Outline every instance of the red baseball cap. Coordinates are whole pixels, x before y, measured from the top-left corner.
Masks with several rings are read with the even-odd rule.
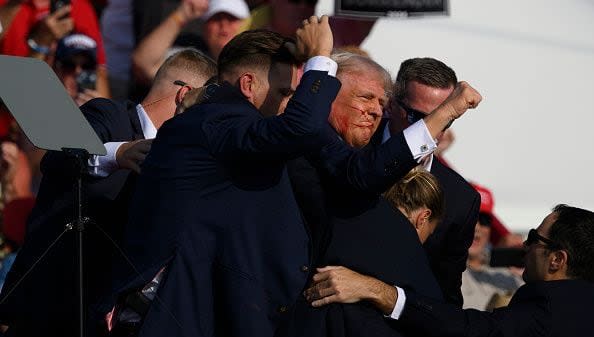
[[[481,199],[480,207],[479,212],[484,213],[491,215],[493,214],[494,202],[493,196],[491,191],[485,187],[475,183],[471,183],[471,184],[480,195]]]

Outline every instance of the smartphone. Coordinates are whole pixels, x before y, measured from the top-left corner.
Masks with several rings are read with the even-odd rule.
[[[78,88],[78,92],[82,92],[86,89],[88,89],[95,90],[97,77],[95,72],[94,71],[84,70],[77,76],[76,81]]]
[[[71,1],[69,0],[51,0],[50,3],[50,12],[53,13],[60,8],[65,6],[70,5]]]
[[[493,248],[491,251],[490,266],[495,267],[512,267],[510,266],[519,267],[524,267],[524,257],[525,253],[524,249],[520,248]]]

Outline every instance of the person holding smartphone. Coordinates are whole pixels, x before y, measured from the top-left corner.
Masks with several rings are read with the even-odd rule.
[[[109,97],[110,93],[107,81],[106,58],[98,22],[94,9],[89,0],[71,0],[67,1],[45,0],[25,0],[20,3],[12,20],[9,25],[4,26],[3,36],[0,40],[0,54],[19,56],[31,56],[45,61],[51,64],[53,60],[53,55],[58,41],[68,35],[74,33],[87,35],[96,42],[97,80],[96,89],[102,97]],[[5,4],[7,0],[0,0],[0,5]]]
[[[67,92],[79,106],[93,98],[101,97],[101,93],[96,90],[97,74],[97,43],[89,36],[82,34],[73,34],[65,37],[59,41],[55,53],[54,70],[64,85]]]

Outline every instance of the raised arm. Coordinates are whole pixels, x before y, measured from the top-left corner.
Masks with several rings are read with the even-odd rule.
[[[186,23],[203,15],[208,8],[208,0],[182,0],[177,8],[156,28],[138,44],[132,55],[133,70],[138,79],[145,83],[150,84],[164,60],[168,49],[172,46],[176,38]]]
[[[341,140],[335,132],[328,131],[327,143],[318,155],[316,159],[324,170],[339,183],[350,186],[356,190],[380,193],[384,191],[405,175],[409,170],[416,166],[423,156],[431,154],[431,150],[426,150],[421,147],[418,153],[413,153],[407,137],[407,131],[416,126],[412,125],[408,129],[393,136],[386,142],[377,146],[371,145],[359,150],[354,149]],[[423,121],[429,134],[427,137],[435,138],[442,131],[454,120],[461,117],[467,110],[476,108],[482,99],[481,95],[466,82],[459,82],[450,96],[434,111],[428,116]]]
[[[271,83],[265,94],[255,93],[252,88],[264,77],[273,78],[278,75],[272,66],[265,76],[249,69],[243,70],[235,78],[239,77],[235,85],[225,84],[214,93],[210,102],[221,103],[219,110],[229,110],[230,100],[223,93],[234,93],[233,98],[239,111],[223,111],[210,115],[204,123],[204,130],[211,148],[217,156],[232,159],[238,156],[261,153],[272,154],[286,158],[301,154],[323,145],[323,132],[332,103],[340,88],[340,82],[323,67],[328,64],[322,61],[322,68],[315,64],[321,59],[332,62],[328,57],[332,49],[332,36],[327,17],[322,17],[319,22],[317,17],[311,17],[297,32],[297,50],[302,59],[308,59],[305,68],[305,73],[290,100],[289,100],[283,113],[267,118],[283,106],[279,103],[266,105],[270,97],[278,96],[277,89]],[[266,99],[264,105],[258,97],[263,95]],[[245,100],[251,102],[253,106],[245,105]],[[260,111],[254,111],[257,106]]]

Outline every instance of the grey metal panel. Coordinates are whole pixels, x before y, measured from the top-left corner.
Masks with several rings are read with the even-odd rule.
[[[106,151],[103,144],[66,91],[62,84],[51,68],[44,62],[38,59],[0,55],[0,96],[9,110],[29,139],[35,146],[48,150],[61,150],[65,148],[86,149],[90,154],[105,155]]]

